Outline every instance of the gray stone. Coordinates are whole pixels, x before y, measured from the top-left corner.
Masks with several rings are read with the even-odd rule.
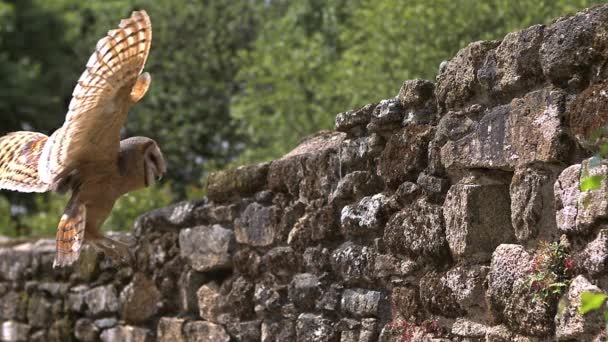
[[[418,269],[418,264],[414,261],[408,258],[402,259],[394,256],[390,254],[379,254],[375,256],[374,277],[379,278],[387,277],[392,276],[407,276],[411,274]]]
[[[21,245],[22,248],[14,247],[10,249],[0,248],[0,279],[10,281],[18,281],[29,277],[30,273],[28,270],[30,267],[32,260],[30,244]]]
[[[405,254],[413,259],[423,259],[438,264],[449,260],[449,250],[445,235],[445,229],[442,208],[443,207],[429,203],[426,199],[421,199],[411,205],[407,206],[399,212],[392,216],[386,225],[384,233],[384,242],[391,252],[398,254]]]
[[[607,29],[608,14],[606,8],[602,6],[580,12],[573,16],[562,18],[545,29],[543,41],[540,51],[540,59],[544,75],[555,84],[562,87],[584,88],[591,72],[596,71],[591,67],[596,63],[600,63],[602,52],[604,48],[602,44]]]
[[[136,273],[131,282],[123,290],[120,295],[120,299],[122,306],[122,318],[129,323],[142,323],[154,316],[157,313],[162,302],[162,297],[154,282],[149,279],[142,273]]]
[[[296,306],[301,311],[308,311],[314,307],[316,301],[322,293],[321,284],[317,276],[307,273],[293,275],[293,281],[289,284],[288,293],[288,297]]]
[[[180,202],[168,207],[156,209],[141,216],[134,222],[134,233],[136,237],[141,237],[150,232],[159,231],[174,231],[181,228],[192,226],[194,219],[194,210],[205,201],[186,201]]]
[[[105,329],[114,327],[118,324],[118,320],[116,318],[112,317],[106,317],[108,318],[103,318],[95,320],[94,323],[97,327],[101,329]]]
[[[528,167],[517,168],[512,180],[510,187],[511,209],[511,220],[515,235],[518,241],[523,242],[536,237],[541,233],[542,238],[549,240],[555,240],[557,231],[557,224],[555,220],[555,205],[553,188],[556,178],[555,172],[535,167],[528,166]]]
[[[266,320],[262,322],[261,331],[261,342],[293,341],[296,339],[295,323],[291,320],[273,321],[268,321]]]
[[[303,257],[303,262],[305,270],[310,273],[317,274],[327,271],[330,267],[330,254],[328,249],[320,246],[308,247],[305,251]]]
[[[204,285],[197,292],[200,317],[208,321],[221,324],[226,324],[232,322],[237,322],[248,317],[252,316],[254,307],[253,301],[254,285],[243,277],[236,277],[223,282],[221,288],[212,282]]]
[[[297,318],[296,329],[296,341],[301,342],[326,342],[333,341],[336,334],[331,321],[319,315],[309,314],[302,314]]]
[[[421,194],[422,190],[417,184],[407,181],[399,186],[395,192],[394,197],[397,202],[403,206],[408,205],[415,201],[417,197]]]
[[[207,195],[211,200],[221,202],[237,197],[246,197],[253,194],[258,191],[263,189],[266,185],[266,179],[269,167],[268,162],[259,164],[242,166],[232,169],[224,170],[210,173],[207,179]]]
[[[595,157],[593,158],[584,160],[581,165],[581,183],[587,177],[594,176],[598,176],[602,177],[601,183],[599,188],[586,191],[580,192],[577,203],[576,231],[582,233],[588,232],[604,220],[608,218],[608,198],[605,197],[608,190],[608,164],[602,163]]]
[[[345,112],[340,113],[336,116],[335,123],[335,130],[341,132],[352,133],[356,127],[364,128],[368,124],[371,119],[372,113],[377,104],[373,102],[372,104],[368,104],[356,109]]]
[[[452,256],[459,260],[477,260],[484,261],[489,259],[491,254],[499,244],[513,242],[515,238],[510,219],[510,203],[508,186],[499,184],[494,185],[456,184],[451,187],[445,200],[443,213],[445,218],[447,239]]]
[[[373,268],[375,261],[375,251],[368,247],[364,247],[352,244],[351,242],[346,242],[332,253],[331,260],[332,269],[347,282],[371,281],[371,278],[373,274]]]
[[[119,302],[116,290],[113,285],[97,286],[89,290],[84,293],[84,299],[87,309],[87,314],[91,316],[98,316],[102,314],[118,313],[119,306]]]
[[[26,312],[27,304],[27,300],[25,293],[22,293],[10,291],[2,296],[0,296],[0,319],[4,321],[13,320],[24,320]]]
[[[363,235],[379,231],[384,225],[388,218],[387,215],[389,198],[382,194],[377,194],[372,196],[362,198],[359,202],[353,205],[349,205],[344,207],[341,212],[341,231],[348,236],[352,236]]]
[[[228,333],[233,337],[233,339],[239,342],[249,342],[260,341],[261,337],[261,321],[257,320],[255,321],[251,321],[243,322],[228,324],[227,329]]]
[[[453,324],[451,329],[451,333],[457,336],[462,337],[482,338],[486,336],[487,326],[476,322],[461,318],[458,318]]]
[[[408,322],[421,320],[424,316],[425,312],[420,299],[420,292],[418,288],[413,286],[402,287],[395,287],[392,289],[391,300],[391,312],[392,320],[395,321],[401,319]]]
[[[325,199],[319,199],[311,202],[306,206],[304,215],[299,218],[294,224],[287,237],[287,243],[300,251],[309,246],[331,238],[335,235],[338,228],[339,215],[335,206],[327,203]]]
[[[184,329],[184,335],[186,341],[197,342],[206,342],[210,341],[219,342],[230,342],[230,337],[222,326],[214,323],[201,321],[193,321],[185,324]]]
[[[449,270],[442,279],[443,284],[450,289],[453,295],[460,307],[467,311],[469,318],[475,313],[482,317],[486,311],[485,301],[479,299],[484,298],[485,292],[484,285],[489,268],[486,266],[458,266]]]
[[[581,166],[580,164],[575,164],[562,171],[554,185],[556,216],[556,223],[559,230],[563,232],[576,231],[576,221],[578,214],[578,200],[580,196],[580,188]]]
[[[159,320],[157,328],[157,337],[158,341],[163,342],[183,341],[185,338],[183,332],[183,327],[185,323],[185,320],[180,318],[164,317]]]
[[[66,302],[66,307],[71,311],[80,313],[84,312],[85,306],[85,293],[90,289],[85,285],[78,285],[80,286],[73,287],[68,294]]]
[[[566,297],[566,306],[561,313],[558,313],[555,318],[556,329],[555,334],[557,341],[590,341],[602,331],[603,325],[602,313],[598,311],[589,313],[584,316],[579,313],[581,302],[581,293],[588,292],[600,293],[601,291],[597,286],[593,285],[584,277],[580,275],[571,281]]]
[[[236,220],[235,225],[236,242],[256,247],[272,245],[280,237],[279,224],[280,220],[279,213],[279,209],[275,206],[263,206],[255,202],[247,206],[241,217]]]
[[[504,244],[497,247],[492,256],[490,271],[488,275],[488,294],[490,298],[492,306],[498,311],[502,311],[507,303],[514,290],[514,287],[527,277],[532,258],[521,245]]]
[[[434,90],[434,85],[431,81],[417,79],[415,80],[408,80],[404,81],[397,98],[405,112],[404,123],[407,124],[411,123],[416,124],[426,124],[431,122],[434,117],[436,106]]]
[[[556,162],[567,163],[573,145],[562,123],[565,115],[565,104],[566,94],[562,91],[549,88],[532,92],[520,98],[513,99],[509,104],[492,108],[476,123],[470,133],[456,141],[449,140],[441,149],[441,160],[447,169],[476,168],[484,168],[506,170],[512,170],[516,167],[536,162]]]
[[[383,190],[384,184],[383,179],[376,175],[367,171],[354,171],[341,178],[336,188],[332,193],[330,197],[330,203],[335,203],[342,205],[345,203],[357,201],[363,197],[366,196],[378,193]]]
[[[200,226],[181,230],[179,235],[180,251],[182,257],[188,260],[189,263],[195,270],[203,272],[229,268],[232,266],[231,261],[231,253],[234,248],[234,232],[219,225],[210,226]]]
[[[448,285],[445,274],[443,274],[432,271],[425,274],[420,280],[419,287],[421,303],[428,312],[450,318],[456,318],[465,314],[466,312],[462,309],[454,292]]]
[[[405,113],[401,104],[396,98],[391,98],[379,102],[372,112],[370,123],[367,125],[367,129],[371,132],[376,132],[380,133],[392,131],[400,127]]]
[[[8,342],[27,341],[29,333],[31,328],[29,325],[20,323],[15,321],[4,321],[0,327],[0,340]]]
[[[491,93],[493,97],[503,100],[508,100],[516,95],[520,94],[531,89],[535,86],[543,82],[542,71],[539,58],[539,51],[543,37],[544,26],[540,25],[536,25],[529,28],[507,34],[502,40],[496,49],[489,52],[487,58],[477,74],[480,83]]]
[[[143,328],[133,326],[129,326],[121,325],[103,331],[100,336],[100,340],[103,342],[112,342],[116,341],[133,342],[151,342],[153,339],[150,330]]]
[[[380,303],[383,297],[381,292],[377,291],[361,289],[348,289],[343,292],[341,303],[342,310],[347,313],[356,317],[368,317],[373,316],[377,317],[379,313]]]
[[[291,280],[293,273],[298,271],[299,265],[297,255],[292,247],[275,247],[268,252],[263,258],[263,264],[266,266],[267,270],[283,281],[287,281]]]
[[[595,276],[606,273],[608,269],[608,229],[603,229],[598,232],[597,237],[587,245],[583,251],[581,257],[578,259],[582,260],[582,266],[590,275]]]
[[[332,311],[336,311],[339,305],[340,298],[343,286],[339,284],[331,284],[329,289],[325,291],[320,299],[316,302],[315,308],[319,310]]]
[[[187,270],[181,274],[178,285],[180,308],[183,313],[188,313],[193,314],[198,312],[197,291],[203,284],[209,281],[205,275],[193,270]]]
[[[50,300],[45,297],[42,293],[38,292],[34,292],[30,297],[28,301],[27,315],[27,319],[31,326],[35,328],[44,328],[48,326],[52,323],[54,319],[52,310],[53,304]]]
[[[450,110],[462,108],[468,104],[473,102],[482,97],[482,90],[477,78],[478,71],[482,66],[486,59],[487,54],[499,44],[499,42],[493,41],[479,41],[470,44],[466,47],[460,50],[455,57],[448,61],[444,68],[441,69],[437,77],[437,83],[435,91],[439,107]]]
[[[384,141],[382,137],[376,134],[363,137],[350,139],[345,139],[340,147],[339,155],[340,167],[341,174],[359,170],[368,170],[375,164],[374,159],[380,155],[384,147]]]
[[[100,332],[99,328],[89,319],[85,318],[80,318],[82,319],[77,320],[74,327],[74,334],[76,338],[80,341],[89,342],[94,342],[99,340],[99,336]]]

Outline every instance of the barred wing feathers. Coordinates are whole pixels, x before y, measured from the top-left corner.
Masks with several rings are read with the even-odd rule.
[[[77,167],[80,162],[112,162],[117,159],[120,142],[120,131],[126,120],[129,108],[145,94],[150,82],[149,74],[140,75],[148,56],[152,34],[150,20],[145,11],[136,11],[127,19],[121,21],[118,28],[108,32],[107,36],[100,40],[73,92],[66,119],[62,127],[53,134],[45,146],[39,166],[39,172],[42,180],[47,183],[53,183]]]
[[[0,189],[4,189],[25,192],[45,192],[50,190],[50,184],[43,182],[40,178],[38,172],[38,166],[40,157],[44,146],[48,139],[46,135],[40,133],[23,131],[21,132],[14,132],[0,138]]]

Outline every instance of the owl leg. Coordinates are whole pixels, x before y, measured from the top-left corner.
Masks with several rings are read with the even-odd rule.
[[[129,245],[125,243],[117,241],[107,237],[103,236],[90,242],[92,245],[114,260],[114,262],[121,264],[131,264],[134,260],[134,258],[130,251]]]

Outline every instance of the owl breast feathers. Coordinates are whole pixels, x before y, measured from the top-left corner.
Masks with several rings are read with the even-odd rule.
[[[79,257],[82,244],[86,241],[116,260],[129,261],[131,256],[126,245],[103,236],[99,229],[110,213],[117,198],[128,192],[152,185],[157,177],[161,177],[166,171],[165,161],[156,141],[145,137],[135,137],[120,141],[120,131],[126,121],[129,109],[142,99],[151,84],[151,75],[142,72],[149,53],[152,35],[150,18],[144,10],[133,12],[130,18],[122,20],[116,29],[110,31],[98,43],[74,89],[64,124],[49,137],[41,133],[24,131],[10,133],[0,138],[0,188],[22,192],[71,191],[71,197],[58,225],[54,266],[65,266],[73,264]]]

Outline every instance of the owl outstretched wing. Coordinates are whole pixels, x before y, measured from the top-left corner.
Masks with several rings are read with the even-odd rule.
[[[45,192],[50,190],[50,184],[44,182],[39,178],[38,169],[39,160],[48,137],[42,133],[20,131],[11,133],[0,138],[0,189],[5,189],[23,192]]]
[[[91,56],[73,92],[67,115],[63,126],[51,135],[44,147],[38,168],[41,180],[47,183],[53,184],[84,162],[116,162],[118,155],[120,140],[120,131],[126,120],[129,109],[144,96],[150,84],[150,74],[141,74],[149,53],[152,32],[150,20],[145,11],[136,11],[127,19],[122,20],[117,29],[112,30],[97,43],[95,51]]]

